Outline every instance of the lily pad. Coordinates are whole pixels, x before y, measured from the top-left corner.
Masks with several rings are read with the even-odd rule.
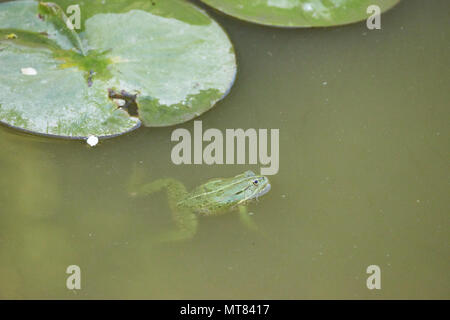
[[[208,110],[228,93],[236,75],[236,61],[232,44],[223,29],[203,11],[183,0],[91,0],[87,1],[57,0],[51,3],[32,1],[19,1],[0,3],[0,122],[22,130],[45,135],[84,139],[89,136],[105,137],[119,135],[139,127],[141,123],[147,126],[169,126],[190,120]],[[69,5],[80,5],[81,25],[79,30],[72,29],[65,13]]]
[[[286,27],[320,27],[341,25],[348,24],[368,19],[367,8],[372,5],[380,6],[381,12],[388,10],[401,0],[253,0],[249,1],[235,0],[200,0],[205,3],[227,14],[240,19],[260,24],[273,26]]]

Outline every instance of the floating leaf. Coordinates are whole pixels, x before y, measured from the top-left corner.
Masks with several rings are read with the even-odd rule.
[[[227,14],[240,19],[260,24],[273,26],[288,27],[318,27],[342,25],[368,19],[367,8],[372,5],[378,5],[383,13],[401,0],[253,0],[249,1],[235,0],[200,0],[205,3]]]
[[[235,78],[236,62],[232,45],[221,27],[202,11],[184,0],[154,0],[150,1],[116,0],[92,0],[80,2],[69,0],[57,0],[52,3],[29,1],[15,1],[0,4],[0,113],[0,122],[23,130],[45,135],[77,138],[115,136],[137,128],[142,123],[147,126],[167,126],[187,121],[208,110],[227,94]],[[74,30],[65,12],[69,5],[79,5],[81,16],[81,30]]]

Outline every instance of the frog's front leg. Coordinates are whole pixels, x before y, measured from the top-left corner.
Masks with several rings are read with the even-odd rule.
[[[168,233],[158,237],[158,241],[169,241],[186,240],[191,238],[196,234],[198,226],[198,216],[188,208],[185,208],[178,206],[179,201],[185,197],[188,193],[184,185],[180,182],[174,179],[169,178],[167,179],[161,179],[145,185],[140,188],[138,192],[139,195],[147,194],[147,195],[161,190],[166,189],[169,206],[172,213],[172,217],[176,225],[177,229]]]
[[[248,212],[247,206],[241,205],[238,207],[239,211],[239,217],[241,221],[249,230],[256,231],[258,230],[258,228],[254,221]]]

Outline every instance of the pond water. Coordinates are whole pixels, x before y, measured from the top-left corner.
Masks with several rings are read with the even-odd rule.
[[[364,23],[325,29],[276,29],[242,22],[208,9],[212,16],[224,26],[236,48],[239,65],[238,78],[228,97],[200,118],[204,128],[257,128],[280,129],[280,168],[278,174],[271,176],[272,190],[249,208],[260,231],[250,231],[240,223],[236,213],[201,219],[198,232],[193,240],[179,243],[160,244],[153,242],[154,235],[173,226],[165,193],[137,199],[128,196],[127,185],[136,168],[144,183],[167,176],[178,179],[190,189],[211,178],[231,176],[250,169],[260,171],[255,165],[173,165],[170,155],[175,143],[170,140],[174,128],[142,128],[128,135],[105,141],[91,149],[85,143],[50,139],[18,133],[0,126],[0,298],[85,298],[214,299],[407,298],[450,298],[449,256],[449,172],[450,30],[448,21],[449,1],[407,0],[382,16],[382,30],[369,31]],[[82,289],[73,291],[66,289],[66,268],[70,265],[81,266]],[[381,290],[368,290],[366,267],[377,264],[381,270]],[[177,127],[193,130],[193,121]]]

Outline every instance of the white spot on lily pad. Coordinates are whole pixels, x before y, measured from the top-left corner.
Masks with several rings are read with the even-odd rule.
[[[313,11],[313,7],[312,7],[311,3],[304,3],[303,6],[303,10],[307,12]]]
[[[87,140],[88,141],[86,141],[89,146],[93,147],[97,145],[99,141],[98,137],[94,136],[89,136]]]
[[[292,1],[293,0],[268,0],[267,5],[273,7],[288,9],[290,9],[296,7],[298,4],[296,0]]]
[[[26,67],[28,68],[21,68],[21,73],[25,75],[37,75],[37,73],[36,69],[35,69],[31,67]]]

